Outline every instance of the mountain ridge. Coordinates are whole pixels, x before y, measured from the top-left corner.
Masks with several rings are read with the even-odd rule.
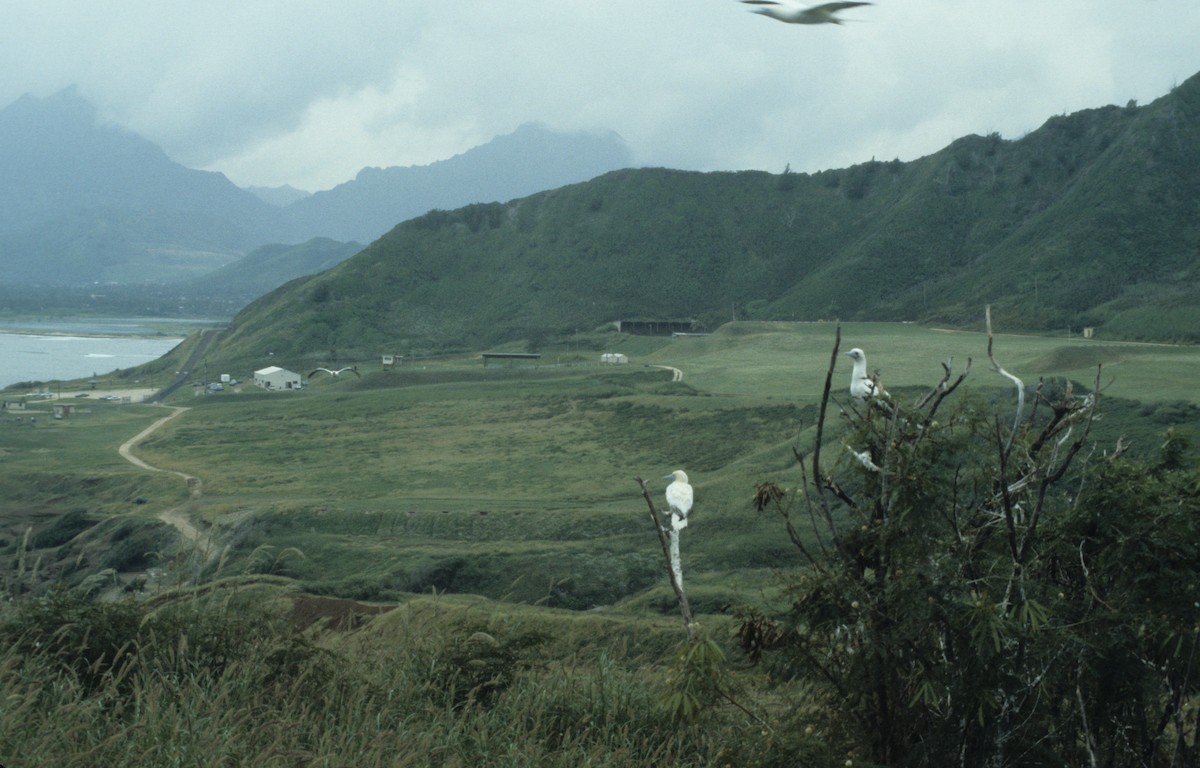
[[[256,248],[271,244],[299,245],[316,237],[367,242],[402,220],[437,207],[455,207],[479,200],[509,199],[592,176],[629,161],[629,150],[615,135],[555,132],[542,126],[527,126],[449,159],[414,168],[363,169],[356,179],[314,196],[290,188],[243,190],[220,173],[187,168],[171,160],[161,148],[135,133],[100,121],[94,106],[73,86],[45,98],[24,95],[0,111],[0,276],[4,286],[78,286],[96,283],[180,283],[231,264]]]
[[[262,347],[298,356],[373,354],[378,350],[463,350],[525,339],[528,347],[625,317],[696,318],[701,328],[715,327],[733,314],[742,319],[914,320],[977,327],[987,304],[1007,329],[1034,330],[1093,327],[1110,337],[1200,341],[1200,76],[1196,75],[1148,106],[1101,107],[1053,118],[1021,139],[968,135],[917,161],[870,162],[814,174],[743,172],[700,173],[659,169],[628,169],[505,203],[434,212],[402,223],[333,270],[289,285],[253,303],[236,318],[223,342],[231,355]],[[1148,298],[1170,296],[1172,312],[1156,312]]]
[[[589,179],[614,168],[627,167],[632,161],[632,154],[617,133],[559,133],[537,123],[526,123],[513,131],[454,156],[425,165],[383,168],[366,166],[351,180],[296,201],[286,209],[302,237],[322,236],[370,243],[400,222],[436,209],[456,208],[477,202],[506,201],[567,183]]]

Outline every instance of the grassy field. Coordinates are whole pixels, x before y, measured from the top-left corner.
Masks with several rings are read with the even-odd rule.
[[[776,520],[756,516],[748,501],[758,481],[799,482],[791,447],[807,451],[835,336],[834,324],[734,323],[707,337],[649,338],[608,336],[591,342],[631,356],[627,366],[545,365],[536,369],[484,368],[472,358],[432,360],[386,372],[362,360],[363,379],[316,377],[304,392],[264,393],[251,387],[200,397],[187,390],[174,403],[190,408],[139,445],[135,453],[153,466],[200,477],[204,494],[191,500],[181,477],[138,469],[117,455],[117,446],[165,413],[159,407],[93,404],[91,412],[56,421],[44,415],[35,427],[6,422],[0,432],[6,553],[15,554],[24,530],[42,531],[63,513],[82,508],[93,522],[121,516],[150,521],[177,507],[228,548],[225,559],[208,562],[209,571],[274,573],[298,579],[305,590],[365,599],[392,599],[405,592],[451,591],[573,609],[615,606],[636,611],[673,609],[656,540],[635,477],[645,478],[656,502],[672,469],[686,469],[698,496],[692,524],[684,534],[684,564],[696,609],[709,612],[770,597],[770,570],[792,563],[791,549]],[[1167,425],[1196,422],[1200,349],[1005,335],[995,338],[999,362],[1032,385],[1039,377],[1068,378],[1090,388],[1101,363],[1112,432],[1098,431],[1101,441],[1132,433],[1147,450]],[[987,394],[1003,409],[1011,396],[1003,379],[987,368],[985,335],[890,324],[849,324],[842,327],[841,351],[860,346],[896,397],[917,397],[939,380],[942,361],[953,357],[956,372],[974,358],[965,390]],[[843,403],[850,360],[839,354],[834,379],[835,402]],[[580,359],[584,352],[545,350],[543,361]]]

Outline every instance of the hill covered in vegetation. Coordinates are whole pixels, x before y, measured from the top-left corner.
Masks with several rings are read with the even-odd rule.
[[[36,302],[58,303],[57,291],[101,284],[117,286],[182,284],[235,264],[254,249],[276,243],[299,244],[319,237],[369,242],[399,222],[438,206],[455,207],[476,201],[504,200],[591,177],[631,164],[630,152],[618,135],[559,131],[531,124],[451,158],[425,166],[362,169],[357,178],[312,196],[291,188],[253,192],[238,188],[222,174],[187,168],[169,158],[161,148],[141,136],[102,121],[93,105],[74,87],[42,99],[27,95],[0,110],[0,287],[37,295]],[[210,298],[211,292],[190,293],[193,286],[182,286],[185,304]],[[236,306],[280,284],[271,281]],[[262,259],[253,259],[241,271],[250,273]],[[221,275],[200,288],[219,285]],[[224,299],[240,294],[236,287]]]
[[[1037,130],[1011,142],[997,135],[964,137],[932,155],[910,162],[872,162],[814,174],[749,172],[700,173],[658,169],[627,170],[502,204],[478,204],[408,220],[337,268],[266,295],[238,316],[224,344],[230,355],[260,349],[326,356],[333,350],[372,356],[379,349],[470,349],[524,338],[529,346],[622,318],[691,318],[707,329],[729,319],[873,319],[975,324],[989,302],[1005,328],[1035,330],[1095,327],[1107,337],[1190,340],[1200,337],[1200,224],[1200,80],[1197,75],[1149,105],[1110,106],[1051,118]]]

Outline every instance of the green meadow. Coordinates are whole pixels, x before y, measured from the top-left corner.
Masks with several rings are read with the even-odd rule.
[[[836,358],[834,324],[733,323],[708,336],[668,339],[591,333],[544,352],[539,368],[484,368],[475,357],[429,359],[384,372],[372,360],[357,361],[363,377],[315,377],[304,391],[267,393],[246,385],[212,395],[188,386],[167,405],[183,409],[132,449],[155,472],[121,458],[118,447],[173,411],[160,406],[77,401],[80,411],[57,421],[44,401],[0,422],[0,554],[6,593],[39,597],[0,603],[0,691],[8,717],[0,718],[0,760],[32,765],[421,765],[570,766],[858,764],[868,739],[846,719],[826,688],[769,661],[753,666],[736,636],[748,614],[786,612],[805,583],[800,558],[777,514],[756,512],[751,498],[761,480],[793,489],[803,481],[792,451],[810,452],[830,359],[835,363],[822,464],[851,488],[861,474],[843,447],[864,423],[846,396],[850,347],[862,347],[897,401],[915,401],[941,378],[943,361],[970,373],[955,397],[965,407],[1006,420],[1013,411],[1013,388],[988,367],[986,335],[903,325],[845,324]],[[1123,436],[1143,456],[1158,453],[1166,430],[1194,430],[1200,409],[1190,383],[1200,371],[1200,349],[1001,334],[995,338],[998,362],[1030,384],[1091,389],[1101,368],[1102,415],[1090,431],[1099,457]],[[638,477],[660,507],[666,472],[685,468],[696,490],[696,505],[681,537],[684,581],[701,641],[688,644]],[[625,352],[629,365],[601,366],[599,349]]]
[[[201,478],[202,494],[190,499],[182,477],[137,468],[117,455],[117,446],[165,413],[159,406],[90,404],[91,412],[0,429],[7,549],[13,554],[26,527],[37,532],[67,512],[83,509],[92,521],[126,518],[154,522],[168,509],[180,511],[208,534],[207,576],[246,572],[287,576],[310,592],[389,601],[409,593],[450,592],[571,609],[674,610],[656,538],[636,478],[643,478],[657,504],[671,469],[687,470],[698,500],[683,541],[685,571],[696,610],[716,612],[769,597],[772,570],[793,563],[793,552],[776,520],[754,514],[749,500],[759,480],[797,484],[793,447],[808,452],[837,331],[836,324],[739,322],[708,336],[661,338],[592,334],[583,345],[627,353],[629,365],[607,366],[575,347],[545,351],[538,368],[483,367],[476,356],[429,360],[382,372],[374,361],[358,361],[364,377],[315,377],[303,392],[266,393],[244,383],[238,390],[195,397],[190,387],[171,403],[189,408],[136,447],[135,454],[155,467]],[[994,348],[1000,363],[1033,386],[1040,378],[1092,389],[1099,369],[1106,416],[1094,432],[1102,448],[1122,435],[1147,451],[1168,426],[1196,423],[1200,349],[1041,336],[997,335]],[[833,379],[834,403],[846,407],[847,349],[860,346],[895,397],[916,399],[939,380],[946,360],[957,374],[972,360],[964,389],[988,398],[1002,411],[1012,402],[1011,388],[988,365],[984,333],[940,331],[911,324],[844,324]],[[60,574],[87,575],[88,557],[59,558]],[[834,468],[845,459],[834,427],[826,436]]]

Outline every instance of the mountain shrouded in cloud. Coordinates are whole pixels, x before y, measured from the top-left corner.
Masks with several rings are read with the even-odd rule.
[[[219,354],[246,355],[265,348],[302,360],[334,350],[364,359],[382,350],[470,350],[526,339],[531,345],[624,318],[693,319],[710,330],[730,319],[925,321],[961,326],[978,325],[985,305],[1005,328],[1031,330],[1095,328],[1099,337],[1200,341],[1200,73],[1149,105],[1109,106],[1051,117],[1021,140],[1007,141],[997,134],[962,136],[938,152],[911,162],[873,160],[821,173],[693,172],[657,168],[616,171],[593,180],[505,203],[473,205],[408,220],[331,270],[289,284],[251,304],[235,318]]]
[[[48,285],[189,281],[229,264],[268,243],[301,243],[317,237],[368,242],[403,220],[435,208],[509,199],[580,181],[629,164],[629,151],[615,134],[566,134],[531,125],[450,159],[417,168],[365,168],[355,180],[281,208],[235,185],[221,173],[191,169],[173,161],[161,148],[134,133],[102,122],[93,106],[72,87],[45,98],[23,96],[0,111],[0,262],[7,285]]]
[[[454,157],[423,166],[363,169],[354,180],[295,202],[288,209],[302,237],[328,236],[338,240],[372,241],[400,222],[436,209],[453,209],[475,202],[505,201],[569,183],[588,180],[608,171],[630,166],[632,155],[620,137],[612,133],[562,134],[536,124],[527,124],[506,135]]]
[[[160,148],[133,133],[100,122],[92,106],[72,87],[44,99],[24,96],[0,112],[0,257],[10,282],[53,283],[100,281],[134,282],[161,278],[174,271],[168,263],[188,263],[181,271],[199,273],[232,261],[260,242],[287,235],[279,216],[266,204],[217,173],[188,169],[172,161]]]

